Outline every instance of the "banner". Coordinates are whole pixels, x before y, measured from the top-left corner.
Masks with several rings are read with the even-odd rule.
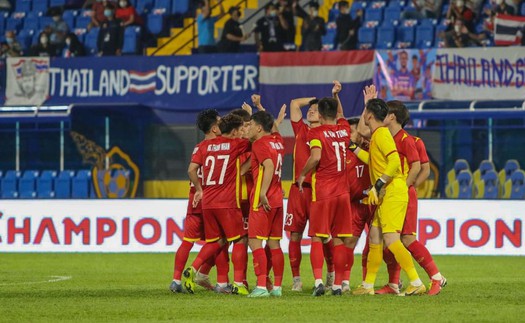
[[[174,252],[181,243],[183,236],[183,225],[187,204],[187,200],[26,200],[22,203],[15,200],[3,200],[0,209],[0,252]],[[525,256],[525,229],[522,211],[525,207],[525,201],[435,200],[420,200],[419,205],[419,240],[426,245],[433,255],[510,255]],[[309,252],[310,239],[306,237],[302,244],[302,252]],[[364,246],[365,234],[363,234],[356,249],[357,254],[361,252]],[[289,237],[285,233],[281,245],[284,250],[288,250]],[[198,251],[203,244],[199,243],[193,250]]]
[[[496,46],[520,45],[524,36],[523,34],[525,29],[525,17],[497,14],[495,19],[494,28],[494,41]]]
[[[432,71],[434,67],[435,57],[436,52],[435,49],[420,50],[416,49],[402,49],[398,50],[380,50],[376,51],[376,58],[377,62],[374,74],[374,83],[378,91],[379,97],[388,100],[410,101],[431,99],[431,91]]]
[[[435,99],[461,100],[493,100],[502,99],[506,100],[525,99],[525,47],[512,47],[512,49],[506,48],[496,48],[438,49],[436,55],[436,64],[433,75],[432,94]]]
[[[22,58],[7,58],[6,63],[6,68],[7,72],[6,77],[6,98],[5,105],[19,105],[40,106],[45,102],[49,94],[49,58],[42,57],[26,57]]]
[[[49,96],[45,102],[46,105],[67,105],[75,103],[102,104],[130,103],[185,112],[210,108],[225,109],[240,105],[258,90],[258,56],[254,54],[224,55],[217,54],[215,55],[204,55],[157,57],[138,56],[134,57],[101,57],[59,58],[51,59],[49,74],[41,72],[44,68],[44,59],[36,61],[26,68],[19,68],[20,82],[7,82],[16,87],[7,92],[8,99],[29,96],[13,94],[29,90],[30,80],[25,78],[38,72],[43,77],[34,81],[37,89],[42,87]],[[25,102],[9,100],[9,104],[41,104],[43,100],[40,94],[38,103],[36,99]],[[33,62],[32,59],[23,58],[15,61]],[[8,80],[18,74],[11,72],[12,76],[8,76]]]
[[[345,112],[347,116],[359,115],[363,108],[363,98],[362,91],[365,85],[371,84],[373,73],[374,51],[341,51],[339,52],[296,52],[274,53],[261,53],[260,62],[260,93],[263,106],[276,114],[284,103],[288,105],[293,98],[314,97],[320,98],[332,96],[331,91],[334,79],[340,81],[342,85],[340,96]]]

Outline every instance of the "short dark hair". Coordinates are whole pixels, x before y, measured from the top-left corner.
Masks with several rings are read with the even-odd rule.
[[[315,104],[318,104],[319,103],[319,99],[313,99],[309,101],[309,106],[311,106]]]
[[[339,8],[344,7],[349,7],[349,3],[346,1],[340,1],[338,4]]]
[[[397,122],[404,127],[404,126],[408,121],[410,119],[408,110],[405,105],[401,101],[397,100],[392,100],[387,102],[388,109],[388,113],[390,114],[394,114],[395,117]]]
[[[354,118],[348,118],[347,121],[349,124],[349,125],[353,125],[357,126],[359,124],[360,118],[356,117],[352,117]]]
[[[265,111],[258,111],[251,116],[251,120],[255,122],[256,124],[261,125],[264,131],[270,133],[272,130],[274,122],[274,120],[273,116],[269,113]]]
[[[276,6],[273,2],[269,2],[265,7],[265,11],[267,11],[272,8],[274,8],[275,10]]]
[[[319,113],[323,118],[334,119],[336,118],[337,114],[338,102],[335,98],[325,97],[319,101],[318,106]]]
[[[383,122],[387,115],[389,110],[387,105],[383,100],[376,98],[374,99],[370,99],[366,104],[366,109],[371,112],[376,120]]]
[[[319,7],[319,3],[314,1],[310,1],[308,4],[308,6],[316,9],[317,10],[318,10],[320,6]]]
[[[218,111],[214,109],[207,109],[200,112],[199,113],[197,117],[197,123],[196,121],[197,126],[203,133],[207,134],[216,123],[217,125],[219,115]]]
[[[231,15],[235,12],[237,11],[240,12],[240,8],[236,6],[232,6],[228,11],[229,14]]]
[[[239,116],[244,122],[246,122],[250,121],[251,117],[250,113],[247,111],[241,108],[233,110],[229,113]]]
[[[222,134],[228,134],[235,129],[236,129],[240,128],[243,124],[243,120],[238,115],[232,114],[230,113],[220,119],[219,124],[219,128]]]

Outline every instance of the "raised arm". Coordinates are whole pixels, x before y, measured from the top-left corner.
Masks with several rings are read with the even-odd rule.
[[[281,108],[277,118],[275,119],[274,124],[272,129],[272,133],[275,132],[279,132],[279,130],[278,128],[286,116],[286,108],[287,108],[286,104],[283,104]]]
[[[364,116],[365,110],[363,110],[363,112],[360,118],[360,120],[357,126],[357,130],[360,135],[366,138],[370,139],[371,135],[370,129],[366,126],[364,120]],[[364,91],[363,89],[364,101],[364,102],[366,108],[366,103],[371,99],[377,98],[377,90],[374,84],[373,84],[369,86],[365,86]]]
[[[307,97],[305,98],[301,98],[293,99],[290,104],[290,119],[292,122],[296,122],[300,121],[303,117],[302,113],[301,108],[305,106],[308,106],[310,102],[311,101],[315,99],[315,97]]]
[[[344,118],[344,113],[341,101],[339,97],[339,92],[341,91],[342,87],[340,82],[336,80],[334,82],[333,80],[334,87],[333,85],[332,92],[333,98],[337,100],[338,104],[337,110],[337,114],[336,119]]]

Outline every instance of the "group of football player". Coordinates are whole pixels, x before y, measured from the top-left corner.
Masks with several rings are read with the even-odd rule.
[[[368,227],[368,236],[362,259],[363,283],[353,290],[352,294],[438,295],[447,282],[440,272],[427,248],[417,240],[417,187],[428,178],[430,171],[429,159],[423,141],[403,130],[409,119],[409,111],[401,101],[381,101],[373,84],[363,89],[365,107],[360,117],[345,119],[340,99],[341,83],[334,81],[331,97],[293,99],[290,104],[290,119],[295,137],[293,160],[294,184],[290,187],[287,209],[284,217],[281,177],[284,154],[284,142],[277,128],[286,116],[287,106],[283,105],[276,119],[265,110],[258,95],[252,95],[252,105],[258,110],[252,114],[252,106],[244,103],[241,108],[221,117],[215,109],[200,111],[196,124],[206,137],[194,149],[188,171],[191,184],[187,213],[184,224],[184,238],[175,255],[174,274],[170,289],[174,293],[195,292],[196,284],[219,293],[244,295],[255,297],[281,296],[285,260],[280,244],[284,230],[289,232],[290,239],[288,253],[293,279],[291,291],[298,292],[303,289],[300,272],[302,238],[308,222],[308,235],[311,239],[310,260],[314,278],[313,296],[322,296],[330,289],[332,296],[350,292],[350,276],[354,261],[354,250],[363,231]],[[373,288],[382,260],[386,263],[390,281],[377,291]],[[253,266],[257,279],[256,286],[250,292],[247,281],[248,246],[252,252]],[[184,269],[194,243],[200,240],[206,241],[191,266]],[[412,256],[427,273],[431,281],[429,291],[418,276]],[[217,271],[216,286],[211,284],[208,274],[214,265]],[[230,258],[229,249],[232,244],[231,261],[233,265],[233,284],[229,280]],[[401,269],[407,274],[409,280],[402,292]],[[325,261],[327,269],[326,280],[322,276]],[[306,124],[302,111],[307,107]],[[273,282],[269,277],[273,270]]]

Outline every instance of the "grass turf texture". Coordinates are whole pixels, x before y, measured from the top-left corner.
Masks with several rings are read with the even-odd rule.
[[[278,321],[498,321],[519,321],[525,318],[525,281],[522,274],[525,267],[525,257],[480,257],[440,256],[435,259],[450,283],[439,296],[399,297],[389,295],[363,296],[344,295],[340,297],[327,296],[314,298],[310,295],[313,282],[308,255],[303,256],[302,267],[304,289],[302,293],[290,292],[292,277],[287,263],[285,269],[283,295],[281,299],[254,299],[233,295],[218,295],[198,287],[196,294],[173,294],[167,290],[172,278],[173,254],[1,254],[0,259],[0,321],[130,321],[241,321],[245,322]],[[351,287],[358,285],[361,279],[361,258],[357,256],[353,269]],[[48,283],[42,282],[53,278],[49,276],[72,276],[70,280]],[[386,267],[382,266],[376,287],[386,282]],[[249,282],[254,284],[255,280],[250,258],[249,273]],[[429,281],[423,270],[418,270],[426,285]]]

